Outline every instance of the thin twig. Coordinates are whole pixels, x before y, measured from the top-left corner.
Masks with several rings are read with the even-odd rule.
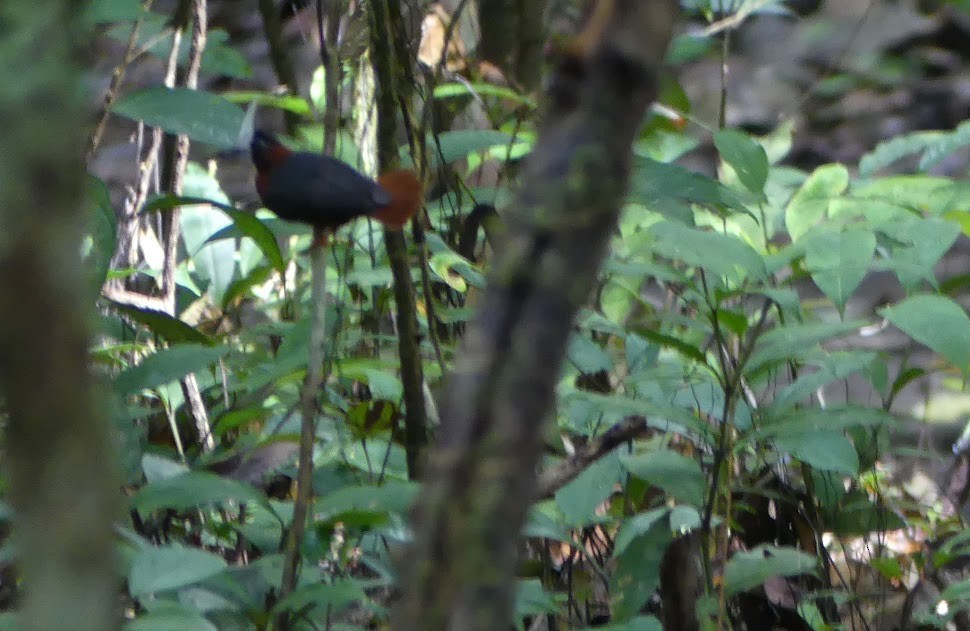
[[[90,160],[99,147],[102,138],[110,115],[110,110],[117,97],[128,67],[138,57],[135,48],[143,21],[140,15],[133,23],[122,60],[114,70],[110,84],[104,96],[102,112],[93,132],[89,138],[88,147],[86,154],[86,162]],[[142,7],[142,12],[147,13],[154,0],[144,0]]]

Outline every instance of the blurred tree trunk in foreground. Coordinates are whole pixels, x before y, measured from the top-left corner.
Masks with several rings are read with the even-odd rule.
[[[17,511],[15,526],[23,590],[18,628],[41,631],[103,631],[118,627],[118,590],[110,528],[117,488],[111,473],[110,441],[104,421],[96,412],[88,366],[88,333],[84,292],[92,284],[84,276],[79,258],[85,180],[82,158],[86,140],[82,122],[84,86],[80,63],[85,55],[79,44],[85,28],[82,12],[88,4],[79,0],[3,0],[0,4],[0,180],[0,375],[7,412],[4,452],[10,496]]]
[[[446,385],[439,447],[429,460],[413,525],[415,541],[402,560],[399,585],[403,591],[391,623],[396,631],[491,631],[510,627],[521,527],[534,496],[543,425],[554,406],[554,390],[575,314],[588,297],[599,270],[624,199],[631,162],[631,146],[648,106],[656,98],[658,73],[669,42],[677,13],[676,0],[600,0],[585,31],[571,42],[550,81],[539,138],[523,169],[521,190],[507,214],[508,229],[490,271],[487,291],[457,353],[455,370]]]

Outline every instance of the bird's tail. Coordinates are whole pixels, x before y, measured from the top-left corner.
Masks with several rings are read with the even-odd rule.
[[[423,201],[423,188],[421,183],[414,172],[410,170],[398,170],[384,173],[377,180],[381,187],[387,191],[391,198],[391,202],[371,215],[391,230],[401,229],[421,208]]]

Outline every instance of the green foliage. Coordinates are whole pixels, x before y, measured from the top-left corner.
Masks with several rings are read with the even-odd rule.
[[[955,295],[967,279],[938,279],[934,270],[962,233],[970,234],[966,183],[924,172],[970,141],[967,122],[953,132],[921,132],[888,140],[854,164],[824,164],[808,172],[783,163],[793,141],[789,123],[760,138],[739,130],[685,131],[653,114],[637,140],[626,207],[598,284],[569,339],[543,465],[556,466],[621,420],[643,419],[643,429],[532,507],[522,532],[528,552],[515,591],[515,626],[523,630],[535,616],[553,616],[559,629],[589,629],[589,603],[609,605],[612,631],[660,630],[652,602],[670,544],[689,534],[702,540],[704,588],[713,596],[722,586],[728,600],[760,586],[806,580],[840,602],[852,598],[847,585],[829,584],[820,569],[821,532],[846,540],[925,523],[879,479],[886,435],[899,424],[887,410],[899,394],[934,371],[965,375],[970,365],[970,321]],[[128,504],[140,525],[119,544],[137,614],[126,629],[262,629],[280,611],[295,615],[299,628],[386,626],[395,550],[412,536],[406,518],[420,487],[407,479],[393,283],[380,229],[363,220],[338,233],[328,258],[327,379],[321,391],[313,474],[315,491],[296,591],[277,601],[282,565],[280,546],[294,519],[292,495],[269,496],[255,483],[293,475],[292,457],[275,460],[265,454],[292,453],[309,337],[308,228],[237,208],[211,171],[191,163],[182,197],[154,196],[141,213],[182,211],[175,315],[109,302],[92,355],[113,393],[121,444],[138,448],[125,459],[133,491]],[[533,96],[490,83],[457,81],[434,86],[436,106],[455,109],[473,100],[485,110],[494,128],[452,130],[427,137],[427,155],[434,169],[448,165],[459,185],[427,204],[426,257],[412,256],[412,276],[432,289],[418,297],[421,354],[430,398],[441,388],[487,275],[489,259],[459,251],[457,235],[473,201],[507,200],[518,185],[515,162],[533,147],[539,110]],[[153,87],[127,93],[112,111],[217,148],[236,148],[244,113],[237,103],[257,103],[309,118],[320,102],[322,73],[317,73],[312,100],[259,92],[214,93]],[[160,270],[108,270],[118,231],[105,186],[92,181],[83,255],[98,288],[108,277]],[[114,25],[109,36],[124,39],[137,16],[146,19],[145,38],[165,30],[154,15],[142,15],[140,1],[102,0],[91,5],[91,22]],[[886,353],[858,344],[883,326],[934,352],[935,364],[892,366]],[[196,375],[218,447],[200,454],[179,378]],[[779,9],[780,2],[683,3],[711,20]],[[671,63],[685,63],[719,47],[713,36],[679,36],[667,55]],[[247,77],[248,68],[218,34],[205,71]],[[873,307],[859,293],[880,272],[899,281],[899,295]],[[674,162],[699,145],[717,150],[715,177]],[[501,185],[469,189],[462,180],[488,160],[501,169]],[[293,143],[319,150],[322,128],[308,120],[292,133]],[[881,176],[880,171],[909,156],[918,156],[919,174]],[[690,103],[672,80],[662,93],[663,105],[686,110]],[[965,537],[957,536],[933,560],[939,566],[967,551]],[[341,131],[341,156],[358,158],[349,125]],[[806,620],[819,611],[812,591],[798,611]],[[968,600],[965,584],[946,594],[956,603]],[[903,561],[885,554],[881,567],[895,572]],[[410,146],[403,146],[402,162],[414,164]],[[770,504],[773,516],[751,514]],[[150,49],[163,56],[168,39]],[[798,541],[780,538],[800,528]]]

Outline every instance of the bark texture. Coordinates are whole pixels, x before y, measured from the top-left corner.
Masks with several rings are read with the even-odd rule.
[[[572,52],[551,79],[546,115],[535,149],[527,161],[517,199],[508,213],[508,231],[489,275],[489,283],[478,312],[470,324],[445,391],[439,448],[429,458],[423,491],[413,521],[415,541],[402,560],[400,585],[403,591],[392,622],[394,630],[490,630],[508,628],[518,555],[518,536],[536,489],[536,468],[540,451],[543,422],[553,408],[554,390],[574,316],[593,286],[624,198],[631,161],[631,145],[646,110],[656,96],[658,72],[678,13],[676,0],[617,0],[607,3],[604,25]]]
[[[111,528],[117,491],[109,433],[94,396],[88,366],[88,300],[94,293],[79,261],[85,191],[83,160],[87,131],[83,125],[82,33],[86,1],[3,0],[0,4],[0,154],[0,383],[7,410],[4,464],[9,475],[10,495],[17,512],[15,526],[23,588],[18,629],[53,631],[104,631],[120,627],[118,588]]]

